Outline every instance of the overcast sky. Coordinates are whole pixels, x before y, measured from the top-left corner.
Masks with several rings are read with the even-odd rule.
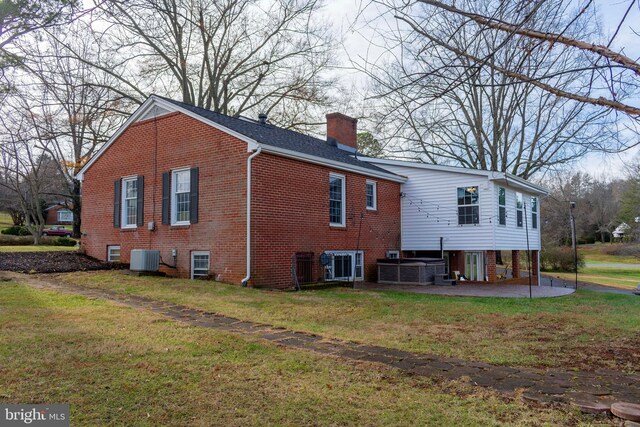
[[[374,16],[377,11],[366,8],[363,16],[357,16],[366,0],[326,0],[325,12],[330,18],[339,32],[343,34],[346,50],[352,55],[367,55],[376,55],[375,49],[371,50],[370,45],[373,35],[371,31],[366,28],[364,21]],[[613,176],[620,176],[624,170],[624,162],[629,160],[640,151],[636,149],[624,154],[606,157],[595,155],[590,156],[582,160],[577,167],[593,174]],[[636,30],[640,29],[640,11],[636,5],[625,22],[612,47],[617,50],[621,50],[627,55],[633,58],[640,58],[640,37],[633,33],[630,25],[636,25]],[[608,36],[612,35],[631,0],[595,0],[595,4],[598,10],[604,34]],[[348,84],[352,83],[358,86],[362,85],[362,76],[353,72],[343,71],[340,75]],[[584,1],[576,1],[576,5],[584,4]]]

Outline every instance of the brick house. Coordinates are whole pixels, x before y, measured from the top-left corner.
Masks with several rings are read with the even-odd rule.
[[[69,225],[73,224],[73,212],[66,206],[60,203],[57,203],[50,206],[45,209],[46,214],[45,223],[47,225]]]
[[[255,120],[232,117],[153,95],[134,113],[80,172],[83,196],[82,225],[82,248],[89,255],[98,259],[128,261],[132,249],[160,250],[162,270],[170,275],[185,277],[212,276],[221,281],[259,287],[288,288],[292,282],[292,264],[301,269],[298,259],[305,260],[303,281],[375,279],[376,260],[400,249],[401,184],[407,179],[374,164],[359,159],[356,152],[356,120],[338,113],[327,114],[327,141],[267,124],[265,116]]]

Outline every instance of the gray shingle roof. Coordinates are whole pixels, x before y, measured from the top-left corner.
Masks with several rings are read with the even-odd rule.
[[[298,152],[349,165],[364,168],[379,173],[394,174],[384,169],[365,161],[358,159],[351,153],[331,145],[325,141],[314,137],[268,124],[264,124],[226,115],[156,95],[159,98],[174,104],[191,112],[241,134],[262,144]]]

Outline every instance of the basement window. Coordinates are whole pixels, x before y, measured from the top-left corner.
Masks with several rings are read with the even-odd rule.
[[[121,249],[119,245],[109,245],[111,246],[107,246],[107,261],[110,262],[118,262],[119,264],[121,257]]]
[[[387,251],[386,252],[386,258],[389,259],[399,259],[399,251],[397,250],[389,250]]]
[[[329,262],[325,269],[325,280],[346,281],[353,281],[355,273],[355,280],[363,280],[363,251],[324,251],[329,257]]]
[[[209,276],[210,270],[210,252],[206,251],[193,251],[191,254],[191,279],[205,278],[205,277]]]

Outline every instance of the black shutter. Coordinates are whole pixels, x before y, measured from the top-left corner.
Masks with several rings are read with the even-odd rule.
[[[170,197],[171,187],[170,176],[170,172],[164,172],[162,175],[162,224],[170,224]]]
[[[190,170],[190,223],[193,224],[198,223],[198,216],[199,182],[199,168],[195,167]]]
[[[118,228],[120,227],[121,209],[120,205],[121,197],[121,180],[119,179],[114,181],[114,198],[113,219],[113,223],[114,227]]]
[[[144,224],[144,176],[138,176],[137,179],[137,226],[143,226]]]

